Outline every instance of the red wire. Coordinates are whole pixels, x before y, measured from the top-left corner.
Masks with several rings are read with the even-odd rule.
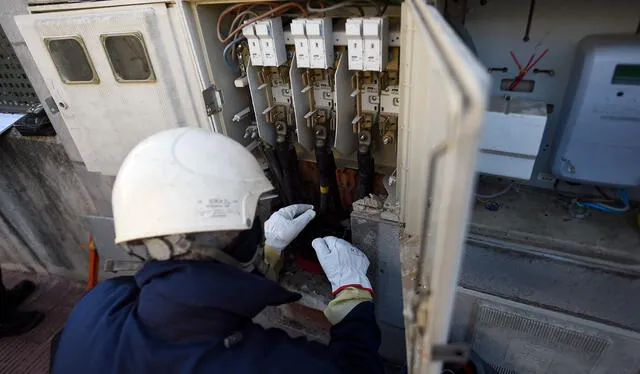
[[[525,66],[524,70],[528,70],[529,66],[534,58],[535,57],[535,53],[531,55],[530,58]]]
[[[531,69],[549,52],[549,49],[545,49],[534,61],[535,53],[531,56],[524,69],[520,68],[520,65],[514,55],[511,51],[512,57],[513,57],[520,69],[520,72],[516,77],[507,90],[511,91],[517,87],[517,86]]]
[[[517,66],[519,71],[522,70],[522,67],[520,63],[515,55],[513,51],[510,51],[511,56]]]

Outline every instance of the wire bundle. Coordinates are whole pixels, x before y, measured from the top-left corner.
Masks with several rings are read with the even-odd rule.
[[[602,203],[593,202],[587,201],[577,201],[576,204],[580,206],[584,206],[599,210],[604,212],[617,214],[627,212],[630,208],[629,197],[627,193],[624,189],[620,189],[619,192],[620,199],[624,205],[622,207],[618,207],[609,205]]]
[[[226,45],[223,51],[223,55],[225,63],[232,71],[239,72],[239,64],[236,60],[236,46],[247,39],[242,36],[241,32],[244,27],[271,16],[279,16],[283,15],[294,8],[302,12],[294,16],[307,16],[308,14],[304,7],[300,4],[291,2],[287,3],[259,2],[234,5],[225,9],[218,18],[216,25],[217,36],[219,41]],[[227,32],[223,34],[222,27],[225,19],[232,13],[235,13],[234,17]]]

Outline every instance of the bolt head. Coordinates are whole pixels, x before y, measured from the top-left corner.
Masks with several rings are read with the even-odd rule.
[[[366,134],[361,134],[359,139],[362,141],[366,141],[368,138]]]

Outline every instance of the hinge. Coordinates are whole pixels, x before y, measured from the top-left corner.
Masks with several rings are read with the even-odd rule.
[[[223,101],[222,90],[217,88],[215,85],[212,85],[206,89],[202,93],[208,117],[223,110]]]
[[[468,362],[470,355],[470,350],[468,346],[464,344],[443,344],[441,345],[433,345],[432,348],[431,357],[432,361],[438,361],[450,363],[464,363]]]

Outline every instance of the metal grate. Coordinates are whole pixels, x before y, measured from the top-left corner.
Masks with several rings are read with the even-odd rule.
[[[3,29],[0,26],[0,112],[22,113],[26,112],[28,108],[39,103],[38,98],[11,45]]]
[[[542,318],[538,318],[513,310],[508,310],[490,305],[480,304],[475,325],[472,348],[500,374],[551,373],[588,373],[592,370],[611,343],[608,339],[589,333],[580,331],[576,328],[549,322]]]

